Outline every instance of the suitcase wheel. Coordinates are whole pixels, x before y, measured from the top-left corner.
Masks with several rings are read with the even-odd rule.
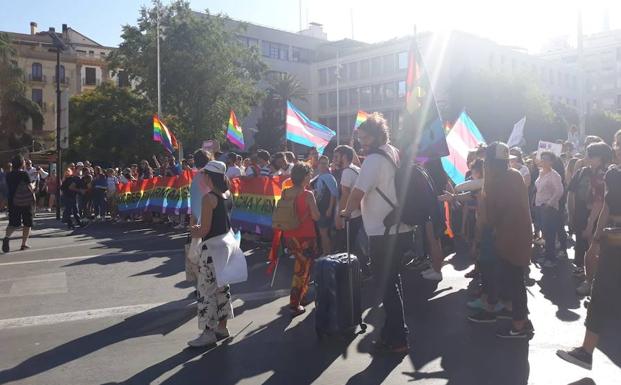
[[[362,333],[365,333],[367,328],[367,325],[365,323],[361,323],[360,326],[360,330],[361,328]]]

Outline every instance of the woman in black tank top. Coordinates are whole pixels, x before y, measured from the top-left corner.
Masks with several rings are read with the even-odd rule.
[[[197,305],[199,329],[202,333],[195,339],[187,343],[192,347],[200,347],[214,345],[217,341],[228,337],[227,320],[233,317],[233,311],[230,299],[230,286],[218,287],[216,279],[214,266],[211,252],[206,245],[201,245],[201,253],[199,258],[197,280],[197,290],[198,294]],[[228,197],[228,180],[225,175],[227,165],[218,161],[210,161],[201,172],[196,174],[194,178],[205,178],[205,183],[211,191],[203,196],[201,204],[201,224],[191,227],[190,234],[192,238],[199,238],[203,241],[228,233],[231,229],[230,218],[231,201]]]

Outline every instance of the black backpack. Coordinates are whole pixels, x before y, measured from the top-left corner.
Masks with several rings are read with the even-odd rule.
[[[393,226],[402,223],[411,226],[417,225],[422,226],[427,222],[431,221],[433,225],[436,236],[440,235],[443,231],[445,225],[442,213],[442,207],[437,198],[437,194],[433,181],[425,170],[421,167],[413,162],[401,162],[401,166],[397,166],[391,157],[384,151],[380,149],[373,152],[381,155],[388,160],[395,169],[395,186],[397,198],[397,202],[393,202],[378,188],[376,189],[382,198],[393,208],[384,220],[384,226],[388,229]]]

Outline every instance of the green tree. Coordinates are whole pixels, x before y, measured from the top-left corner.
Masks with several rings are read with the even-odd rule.
[[[595,112],[590,114],[586,118],[586,131],[588,135],[596,135],[600,137],[605,141],[610,144],[613,142],[615,133],[621,129],[621,115],[607,112]]]
[[[123,41],[110,58],[111,67],[127,71],[139,92],[143,92],[154,106],[157,96],[156,46],[156,29],[159,8],[161,68],[162,111],[178,116],[180,124],[170,127],[187,146],[196,146],[206,138],[224,139],[225,133],[224,128],[232,108],[238,116],[245,116],[260,100],[261,92],[255,87],[265,68],[256,49],[249,49],[239,42],[236,35],[237,31],[231,29],[226,17],[219,15],[201,15],[191,10],[187,1],[176,0],[166,7],[155,2],[152,8],[143,7],[136,26],[127,25],[123,27]]]
[[[25,96],[26,88],[23,71],[17,65],[15,61],[15,51],[11,45],[9,36],[5,33],[0,33],[0,139],[0,149],[17,148],[24,146],[29,146],[32,142],[32,136],[25,132],[25,123],[32,118],[34,126],[43,124],[43,116],[39,105],[33,102]]]
[[[552,105],[538,86],[535,80],[526,76],[507,77],[500,75],[484,73],[465,73],[458,77],[449,90],[449,107],[445,113],[449,120],[455,120],[460,112],[465,109],[482,133],[487,142],[508,140],[514,124],[526,115],[525,135],[528,149],[532,149],[536,147],[539,140],[553,140],[566,137],[566,132],[569,126],[577,119],[577,115],[563,105]]]
[[[127,88],[119,88],[110,83],[104,83],[94,90],[72,97],[70,101],[69,113],[70,131],[70,149],[67,155],[67,161],[74,161],[87,159],[111,165],[126,165],[144,158],[150,160],[152,155],[162,152],[161,144],[152,141],[152,117],[153,105],[143,96]],[[172,117],[162,117],[167,121],[173,121]]]
[[[285,141],[286,103],[290,100],[299,100],[306,101],[308,91],[304,88],[299,80],[293,74],[283,74],[285,75],[269,79],[269,87],[263,103],[262,114],[257,124],[257,132],[255,136],[255,141],[258,147],[265,149],[271,152],[279,151],[282,145]]]

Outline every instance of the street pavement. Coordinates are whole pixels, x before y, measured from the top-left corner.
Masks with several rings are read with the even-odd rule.
[[[249,384],[416,384],[485,385],[568,384],[589,376],[598,385],[621,385],[621,335],[618,321],[611,324],[594,356],[594,371],[587,371],[556,358],[555,350],[576,345],[582,340],[586,310],[574,292],[576,281],[571,277],[568,260],[544,273],[532,265],[528,282],[529,307],[536,332],[532,340],[498,340],[494,334],[497,325],[472,324],[467,321],[468,281],[463,276],[469,265],[468,256],[452,255],[443,270],[445,279],[437,284],[421,279],[415,271],[403,273],[406,313],[412,349],[406,357],[370,356],[369,351],[383,316],[373,281],[363,287],[367,332],[351,338],[317,341],[314,330],[314,310],[311,304],[304,315],[292,320],[286,310],[293,260],[282,257],[273,288],[265,271],[266,244],[245,242],[250,277],[247,283],[233,285],[235,317],[228,325],[233,337],[210,349],[186,349],[186,342],[198,334],[192,288],[184,282],[183,234],[164,225],[148,226],[142,223],[94,223],[84,229],[68,232],[49,214],[38,214],[29,250],[0,254],[0,384],[208,384],[212,385]],[[12,250],[19,249],[19,232],[11,242]],[[6,219],[0,220],[0,232],[5,232]]]

